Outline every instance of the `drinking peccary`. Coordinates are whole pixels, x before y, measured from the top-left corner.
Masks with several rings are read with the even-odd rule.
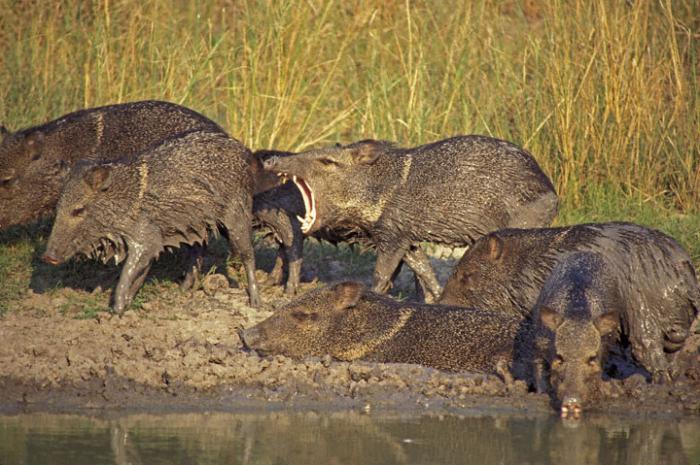
[[[560,402],[562,415],[579,415],[582,409],[599,391],[603,367],[611,346],[626,332],[637,331],[651,322],[634,314],[629,315],[630,308],[625,305],[620,290],[620,285],[625,279],[596,252],[577,252],[564,257],[554,268],[545,282],[533,310],[533,323],[536,328],[533,355],[533,379],[538,392],[547,392],[550,385],[556,399]]]
[[[233,248],[239,252],[246,268],[250,304],[257,307],[260,303],[255,277],[255,264],[251,237],[252,217],[252,202],[255,180],[252,153],[240,143],[222,133],[197,130],[179,134],[133,159],[106,163],[80,163],[74,167],[59,200],[56,219],[44,257],[47,262],[57,264],[79,253],[95,255],[108,261],[113,256],[117,263],[126,258],[114,296],[114,309],[120,313],[127,307],[142,284],[154,259],[167,247],[175,248],[182,244],[204,244],[209,233],[221,226]]]
[[[369,291],[364,285],[354,282],[342,282],[326,288],[311,291],[278,310],[272,316],[255,326],[238,332],[245,346],[262,354],[281,354],[296,358],[328,355],[342,361],[363,360],[379,362],[414,363],[445,370],[462,371],[496,372],[510,380],[508,368],[512,361],[514,344],[521,319],[504,314],[482,310],[403,302]]]
[[[280,178],[275,174],[267,172],[269,176],[259,175],[260,191],[266,191],[255,195],[253,203],[253,211],[255,226],[269,229],[279,244],[280,248],[274,267],[269,276],[269,284],[282,284],[284,271],[287,268],[287,278],[284,289],[287,294],[294,295],[299,284],[303,257],[303,247],[304,235],[301,229],[301,222],[306,211],[302,195],[293,183],[279,182]],[[439,295],[431,296],[429,282],[434,278],[428,257],[421,248],[417,247],[405,256],[408,264],[416,274],[421,290],[428,300],[439,297]],[[340,243],[357,244],[365,248],[371,246],[369,239],[363,232],[357,229],[337,229],[323,228],[313,233],[314,237],[336,245]],[[285,157],[295,155],[294,153],[271,150],[262,150],[254,153],[255,157],[263,163],[271,157]],[[432,287],[439,286],[436,281]]]
[[[33,221],[44,215],[53,214],[62,187],[68,176],[72,165],[80,160],[109,161],[137,154],[169,137],[184,131],[198,129],[224,132],[217,124],[200,114],[178,105],[160,101],[142,101],[88,109],[71,113],[49,123],[12,133],[0,129],[0,228]]]
[[[483,234],[506,227],[533,227],[548,225],[556,214],[557,198],[551,183],[530,154],[511,143],[483,136],[460,136],[413,148],[397,148],[386,142],[367,140],[344,146],[313,150],[288,157],[268,159],[264,168],[291,177],[302,194],[306,208],[302,229],[307,234],[325,228],[356,228],[366,233],[378,250],[373,282],[375,291],[384,292],[389,288],[392,277],[402,259],[410,259],[410,252],[420,241],[426,241],[461,246],[470,244]],[[440,290],[431,268],[431,292],[439,296]]]
[[[690,333],[689,328],[700,307],[700,291],[691,259],[679,244],[667,235],[652,229],[629,223],[603,223],[539,229],[513,229],[494,232],[480,239],[463,256],[446,284],[440,303],[460,306],[489,308],[528,318],[540,294],[543,285],[556,265],[572,253],[587,251],[598,253],[605,261],[610,279],[618,281],[622,304],[620,313],[626,315],[631,349],[637,361],[652,374],[653,379],[658,382],[670,377],[672,367],[668,362],[664,353],[679,350]]]

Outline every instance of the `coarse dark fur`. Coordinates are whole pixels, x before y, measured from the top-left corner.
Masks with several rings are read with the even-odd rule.
[[[145,152],[139,156],[110,163],[85,162],[75,166],[63,190],[58,204],[56,220],[46,249],[45,260],[56,265],[78,254],[89,254],[108,260],[113,256],[118,263],[126,258],[114,296],[114,310],[121,313],[128,306],[145,279],[152,262],[166,247],[175,248],[183,244],[205,244],[210,233],[223,228],[233,249],[239,252],[246,268],[251,306],[260,304],[254,272],[255,267],[251,233],[252,223],[252,202],[256,179],[253,170],[254,159],[248,148],[221,132],[196,130],[180,134]]]
[[[612,345],[627,333],[630,327],[629,308],[624,304],[620,291],[620,280],[625,280],[606,264],[605,259],[596,252],[577,252],[567,256],[556,265],[545,282],[533,310],[533,323],[536,328],[533,355],[532,378],[539,393],[550,391],[561,407],[563,415],[577,414],[598,395],[605,362]]]
[[[259,190],[265,191],[255,195],[253,206],[254,222],[256,229],[270,230],[280,248],[274,266],[269,276],[269,284],[282,284],[285,268],[288,276],[285,283],[285,294],[294,295],[299,285],[303,258],[303,245],[304,237],[298,217],[303,217],[305,213],[304,203],[300,192],[292,182],[282,183],[276,174],[268,172],[259,176]],[[435,279],[428,257],[420,247],[416,246],[407,253],[405,260],[416,275],[417,288],[427,301],[434,301],[440,294],[432,295],[431,290],[438,289],[439,285]],[[344,229],[322,228],[311,235],[316,238],[336,245],[340,243],[356,244],[365,249],[374,247],[372,242],[360,228]],[[271,150],[262,150],[254,153],[255,157],[263,163],[272,157],[286,157],[295,155],[295,153]]]
[[[313,200],[317,218],[307,224],[307,232],[312,233],[323,228],[338,229],[359,229],[369,237],[377,250],[377,263],[374,275],[374,290],[386,292],[399,263],[422,241],[461,246],[468,245],[486,233],[506,227],[534,227],[548,225],[556,214],[557,198],[551,183],[530,154],[511,143],[483,136],[460,136],[409,149],[398,148],[388,143],[370,140],[342,146],[309,151],[293,156],[266,160],[265,169],[295,177],[304,195]],[[307,217],[312,219],[312,212],[307,211]]]
[[[309,292],[280,309],[272,316],[255,326],[240,332],[244,345],[263,354],[283,354],[295,358],[330,355],[339,360],[365,360],[378,362],[413,363],[451,371],[497,372],[508,378],[508,368],[511,364],[520,322],[519,318],[483,310],[404,302],[398,302],[386,296],[369,291],[362,284],[354,282],[342,282],[326,288]]]
[[[544,283],[556,265],[573,252],[593,251],[603,257],[610,274],[619,280],[620,292],[629,324],[629,342],[638,362],[649,370],[656,381],[668,379],[672,370],[664,353],[679,350],[690,333],[689,329],[700,308],[700,289],[690,257],[676,241],[659,231],[633,224],[619,223],[585,224],[565,227],[537,229],[511,229],[494,232],[480,239],[464,254],[447,283],[440,303],[470,307],[490,308],[516,315],[528,317],[536,302]]]
[[[43,216],[53,214],[62,188],[73,165],[80,160],[97,161],[110,161],[138,154],[172,136],[181,132],[195,129],[225,132],[217,124],[204,116],[184,107],[171,103],[159,101],[142,101],[81,110],[64,116],[48,123],[11,133],[5,131],[0,137],[0,228],[18,224],[26,224]]]

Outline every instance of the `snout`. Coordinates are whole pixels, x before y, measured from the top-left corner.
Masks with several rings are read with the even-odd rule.
[[[581,401],[579,397],[575,396],[568,396],[563,399],[561,406],[560,414],[562,418],[569,418],[567,417],[579,418],[583,410]]]
[[[62,260],[58,258],[53,254],[47,252],[42,256],[42,260],[47,263],[56,266],[54,265],[59,265],[62,261]]]
[[[279,160],[279,156],[274,156],[267,158],[263,163],[263,168],[268,171],[275,171],[276,165],[278,164]]]

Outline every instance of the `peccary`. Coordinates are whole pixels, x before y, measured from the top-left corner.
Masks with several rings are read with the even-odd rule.
[[[153,260],[167,247],[174,248],[182,244],[204,244],[210,232],[223,228],[233,248],[239,251],[246,269],[250,302],[253,307],[260,304],[254,272],[255,268],[251,234],[252,220],[252,202],[255,179],[253,168],[254,159],[250,151],[237,141],[220,132],[195,130],[179,134],[133,159],[106,163],[86,162],[77,164],[72,171],[59,200],[56,219],[44,257],[47,262],[57,264],[79,253],[96,256],[106,261],[114,257],[117,264],[126,258],[114,296],[114,311],[121,312],[128,306],[144,281]]]
[[[142,101],[88,109],[72,113],[45,124],[12,133],[0,130],[0,229],[17,224],[24,224],[53,213],[63,185],[69,174],[71,166],[79,160],[110,161],[126,156],[135,155],[173,135],[184,131],[197,129],[224,132],[217,124],[200,114],[178,105],[160,101]]]
[[[414,148],[402,149],[385,142],[367,140],[344,146],[313,150],[289,157],[268,159],[264,168],[291,178],[302,193],[306,210],[301,229],[306,233],[313,233],[323,228],[360,229],[369,237],[377,249],[377,260],[373,280],[373,290],[386,293],[398,265],[419,242],[426,241],[460,246],[467,245],[488,232],[506,227],[533,227],[548,225],[556,214],[557,198],[551,183],[530,154],[510,143],[484,136],[460,136]],[[439,295],[440,291],[431,268],[432,294]]]
[[[277,310],[274,315],[253,327],[240,331],[241,338],[245,346],[262,354],[281,354],[296,358],[329,355],[342,361],[361,360],[381,362],[414,363],[449,371],[462,371],[497,372],[509,379],[508,367],[511,363],[520,319],[506,315],[483,310],[401,302],[370,291],[362,284],[354,282],[342,282],[326,288],[312,291]]]
[[[651,373],[654,381],[669,380],[673,366],[668,362],[664,353],[679,350],[690,333],[689,328],[700,307],[700,290],[691,259],[681,246],[670,237],[658,231],[634,224],[618,222],[539,229],[513,229],[498,231],[481,238],[465,253],[446,284],[440,303],[451,305],[489,308],[515,315],[529,317],[544,284],[556,265],[572,253],[588,251],[598,253],[604,259],[611,278],[617,280],[624,310],[620,310],[628,319],[629,343],[638,362]]]
[[[561,404],[561,416],[579,416],[583,407],[598,394],[605,360],[612,345],[627,331],[637,330],[634,325],[648,326],[647,315],[628,315],[630,309],[624,303],[619,289],[620,280],[624,281],[624,276],[618,276],[599,254],[592,252],[577,252],[567,256],[554,267],[549,277],[545,282],[533,310],[533,321],[536,327],[532,378],[539,393],[548,391],[547,386],[551,386],[554,396]]]
[[[281,183],[279,177],[269,172],[261,172],[258,177],[258,190],[262,191],[255,195],[253,201],[253,208],[254,226],[258,229],[268,229],[272,234],[280,247],[274,267],[269,277],[269,284],[281,284],[283,280],[284,268],[287,268],[287,279],[285,285],[285,294],[294,295],[300,282],[304,238],[297,215],[303,215],[304,209],[303,201],[297,189],[290,183]],[[261,162],[272,156],[288,156],[292,153],[268,150],[254,152],[254,157]]]
[[[302,195],[292,182],[280,182],[278,175],[268,172],[268,176],[259,175],[259,191],[264,191],[254,196],[253,211],[256,228],[266,228],[270,230],[279,244],[280,248],[274,267],[269,276],[269,284],[282,284],[284,271],[287,268],[287,278],[284,289],[287,294],[294,295],[299,284],[303,257],[303,244],[304,236],[301,229],[301,222],[306,211]],[[419,246],[406,253],[405,261],[415,274],[420,293],[424,295],[427,301],[433,301],[439,295],[431,295],[431,289],[439,289],[439,285],[435,279],[427,255]],[[324,228],[313,233],[313,237],[336,245],[342,242],[350,244],[358,244],[363,248],[370,248],[372,244],[368,237],[359,229]],[[255,157],[263,163],[271,157],[285,157],[295,155],[294,153],[271,150],[261,150],[254,153]]]

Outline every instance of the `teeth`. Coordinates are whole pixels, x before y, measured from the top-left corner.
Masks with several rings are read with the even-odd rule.
[[[305,217],[297,216],[297,218],[301,224],[301,230],[305,233],[309,232],[316,219],[316,208],[312,190],[305,181],[298,179],[296,175],[292,176],[292,180],[300,191],[303,199],[305,211]]]

